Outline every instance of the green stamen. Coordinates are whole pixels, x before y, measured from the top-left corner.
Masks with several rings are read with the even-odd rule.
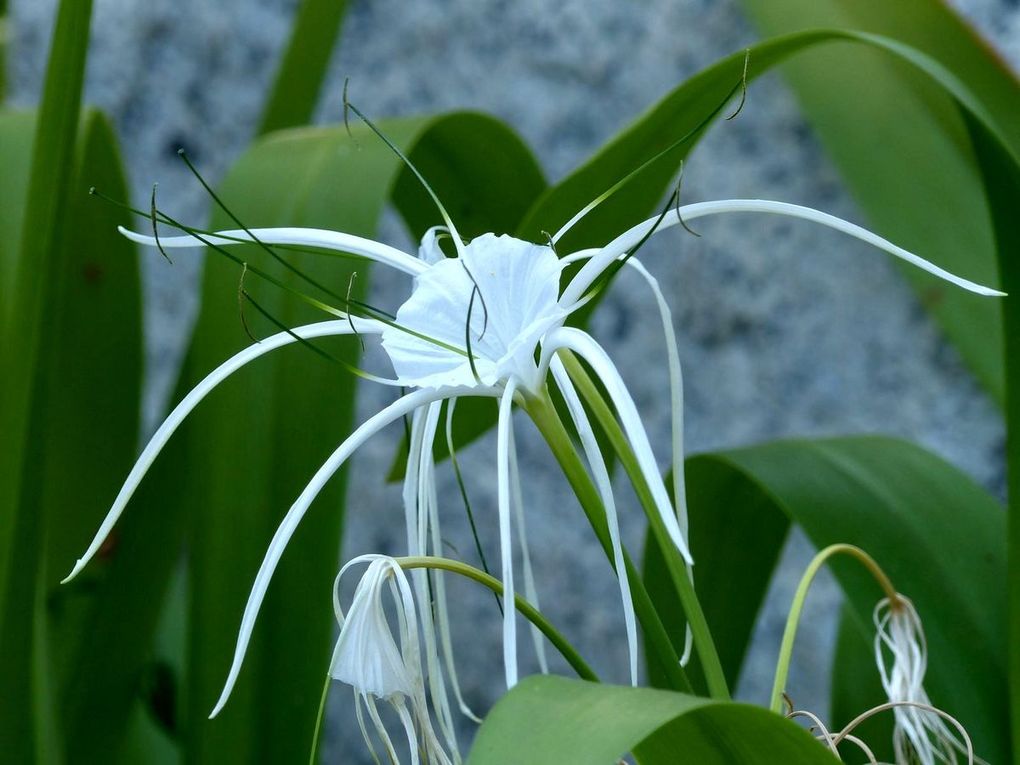
[[[363,302],[355,300],[350,303],[364,312],[348,312],[363,318],[373,319],[419,339],[463,356],[468,355],[464,349],[403,326],[396,322],[394,315]],[[213,236],[233,242],[249,244],[250,240],[226,235],[213,231],[189,226],[173,218],[163,211],[157,210],[158,220],[191,236],[218,254],[241,266],[243,261],[222,247],[210,241],[207,237]],[[249,265],[249,271],[293,295],[307,304],[337,318],[347,318],[348,313],[299,291],[253,265]],[[89,189],[89,194],[111,204],[143,217],[149,217],[147,213],[107,196],[93,186]],[[360,259],[369,260],[360,256],[352,256]]]
[[[481,341],[486,333],[488,324],[488,311],[486,303],[479,286],[473,275],[462,260],[461,265],[471,281],[474,287],[474,291],[478,297],[483,309],[483,327],[477,340]],[[469,312],[468,321],[470,321],[470,307]]]
[[[618,181],[587,205],[565,224],[552,238],[553,242],[557,242],[575,225],[589,213],[609,198],[638,175],[650,166],[696,136],[708,126],[722,111],[738,90],[742,88],[746,91],[746,81],[749,56],[749,50],[745,58],[744,74],[741,81],[734,85],[726,95],[712,111],[692,129],[641,164]],[[735,112],[731,118],[736,116]]]
[[[457,456],[452,431],[453,418],[455,409],[455,398],[447,401],[447,412],[445,430],[446,441],[451,463],[468,519],[476,550],[483,568],[486,574],[491,574],[484,551],[481,544],[472,508]],[[501,599],[496,594],[495,599],[501,614],[504,612]]]
[[[467,349],[467,356],[470,369],[476,383],[480,385],[482,382],[476,368],[474,355],[471,348],[470,323],[475,297],[480,293],[476,284],[472,290],[468,305],[467,318],[465,325],[465,341]]]
[[[152,188],[150,204],[150,217],[153,234],[156,244],[158,250],[169,263],[173,266],[173,262],[160,243],[157,222],[156,192],[158,184],[154,183]]]
[[[178,155],[217,205],[238,226],[250,237],[252,241],[284,267],[309,284],[337,300],[343,300],[340,296],[321,283],[306,274],[277,253],[269,246],[260,240],[226,205],[207,182],[188,157],[184,149],[178,149]]]
[[[598,280],[589,290],[589,295],[593,296],[607,288],[611,281],[629,259],[637,253],[658,229],[669,212],[679,201],[679,193],[680,187],[678,182],[665,206],[650,228],[641,238],[634,247],[625,253],[623,257],[616,260],[607,268],[603,271]]]
[[[360,343],[362,351],[363,353],[365,350],[365,344],[363,339],[353,323],[353,318],[348,310],[348,322],[353,333]],[[350,297],[354,282],[357,275],[356,271],[351,273],[348,285],[346,304],[350,306]]]
[[[701,237],[700,233],[693,230],[685,221],[681,213],[681,206],[680,202],[682,183],[684,173],[685,163],[681,159],[675,192],[675,212],[680,225],[689,233],[697,237]]]
[[[405,154],[370,120],[347,98],[348,81],[345,81],[343,93],[344,118],[347,125],[347,110],[352,111],[387,145],[416,177],[436,205],[452,237],[459,256],[463,256],[463,242],[450,216],[434,191],[421,173]]]
[[[244,283],[248,268],[246,261],[243,265],[238,287],[238,303],[240,319],[244,329],[249,338],[255,343],[261,342],[252,332],[247,322],[244,309],[245,294]]]
[[[246,291],[241,290],[243,297],[262,315],[279,329],[292,337],[303,346],[329,361],[338,364],[349,372],[360,378],[370,380],[378,380],[377,376],[371,374],[331,354],[305,338],[298,335],[264,308]]]
[[[750,47],[745,52],[745,56],[741,84],[741,99],[735,111],[725,119],[729,121],[737,117],[742,110],[746,101],[747,89],[747,79],[750,56]]]

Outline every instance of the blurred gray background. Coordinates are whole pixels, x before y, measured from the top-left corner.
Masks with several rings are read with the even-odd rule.
[[[700,239],[672,231],[648,247],[643,260],[660,280],[673,309],[685,371],[687,444],[696,452],[780,436],[880,432],[916,440],[959,466],[996,493],[1003,494],[1003,426],[998,412],[939,334],[888,259],[877,252],[810,224],[742,217],[699,222]],[[473,107],[495,114],[524,134],[551,180],[557,180],[678,82],[757,37],[734,0],[355,0],[351,5],[317,120],[338,121],[342,81],[349,76],[359,107],[374,117]],[[251,139],[297,0],[96,0],[85,98],[114,119],[138,203],[160,182],[161,202],[185,221],[203,222],[209,202],[175,156],[184,145],[212,180],[220,177]],[[762,197],[805,203],[855,221],[861,218],[780,79],[773,75],[754,82],[740,118],[714,128],[685,170],[685,198]],[[601,554],[542,443],[520,422],[522,465],[531,502],[530,535],[543,605],[606,678],[626,681],[626,648],[616,588]],[[669,415],[666,373],[643,374],[662,355],[658,318],[639,282],[623,275],[601,308],[592,327],[626,376],[662,459],[667,456]],[[144,262],[147,342],[146,417],[150,429],[163,411],[196,311],[200,256],[176,258],[173,268],[152,253]],[[343,555],[399,551],[403,525],[398,491],[382,481],[393,441],[379,437],[355,458]],[[468,587],[454,586],[455,621],[470,627],[456,636],[459,669],[469,703],[483,713],[502,690],[499,619],[491,598]],[[827,669],[839,596],[830,580],[816,584],[800,636],[789,689],[801,707],[827,712]],[[786,608],[811,549],[795,537],[762,616],[739,696],[765,702]],[[54,0],[12,0],[12,102],[26,106],[38,99]],[[1015,67],[1020,65],[1020,8],[1015,0],[953,0]],[[326,757],[330,762],[367,762],[346,689],[337,688],[331,701]],[[483,536],[495,559],[494,490],[489,479],[469,482]],[[494,445],[482,440],[462,456],[469,475],[491,476]],[[640,550],[643,526],[638,508],[624,501],[622,524],[626,544]],[[406,283],[379,278],[374,286],[376,303],[394,306],[405,296]],[[377,410],[390,393],[366,383],[358,403],[362,418]],[[412,247],[393,215],[385,216],[380,238],[400,246]],[[472,549],[465,523],[446,522],[446,537],[462,552]],[[455,486],[444,469],[441,496],[450,498],[450,517],[460,512]],[[524,668],[535,668],[526,639],[520,641]]]

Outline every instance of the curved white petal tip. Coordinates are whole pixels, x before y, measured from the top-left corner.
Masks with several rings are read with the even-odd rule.
[[[123,226],[119,225],[117,227],[118,232],[123,236],[132,241],[140,244],[151,245],[155,243],[153,237],[144,235],[131,230]]]
[[[72,569],[68,575],[60,581],[60,584],[67,584],[79,574],[84,568],[87,562],[83,557],[76,560],[76,561]]]

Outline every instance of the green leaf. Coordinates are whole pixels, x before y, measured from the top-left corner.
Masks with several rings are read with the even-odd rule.
[[[243,606],[272,531],[317,468],[352,430],[355,379],[345,370],[296,345],[266,357],[222,385],[194,414],[186,434],[188,457],[174,468],[188,483],[188,505],[194,510],[190,525],[190,598],[186,733],[189,761],[295,762],[307,756],[334,625],[329,588],[338,565],[344,478],[333,480],[311,508],[273,580],[238,684],[225,710],[212,722],[205,720],[222,687],[232,655]],[[343,127],[298,129],[269,135],[242,157],[222,185],[221,197],[248,226],[288,225],[322,227],[372,237],[382,205],[392,196],[415,231],[439,218],[431,206],[419,211],[420,195],[408,185],[400,160],[365,128],[353,125],[353,141]],[[533,160],[518,138],[498,121],[478,114],[462,113],[382,122],[379,127],[421,167],[448,208],[469,231],[516,223],[516,213],[543,183]],[[241,327],[238,302],[239,267],[209,251],[207,258],[202,307],[187,365],[188,386],[250,341]],[[353,268],[358,272],[353,295],[362,298],[369,276],[366,261],[281,250],[296,265],[344,297]],[[244,288],[288,327],[325,317],[248,273]],[[310,290],[254,246],[232,251],[303,291]],[[321,341],[320,346],[352,363],[358,360],[359,340]],[[258,337],[278,330],[248,307],[248,322]],[[495,159],[485,167],[475,161],[483,146]],[[227,225],[225,216],[217,213],[214,225]],[[401,515],[398,506],[380,511]]]
[[[44,343],[47,358],[37,383],[39,399],[36,412],[43,456],[28,480],[41,485],[40,509],[47,522],[44,594],[50,617],[49,634],[66,750],[82,757],[101,756],[117,743],[136,698],[138,676],[153,629],[144,616],[153,593],[161,594],[161,583],[150,580],[150,560],[136,560],[134,566],[123,566],[132,554],[123,555],[113,538],[105,560],[72,585],[59,584],[104,516],[134,458],[138,435],[142,371],[140,283],[135,247],[117,233],[116,225],[127,222],[124,212],[86,193],[92,184],[117,198],[127,198],[127,189],[112,128],[102,115],[90,111],[84,118],[69,203],[59,238],[61,257],[54,280],[55,292],[48,310],[50,325]]]
[[[272,131],[303,125],[310,122],[319,98],[320,92],[347,7],[347,0],[304,0],[299,7],[288,44],[282,58],[264,109],[257,135],[264,135]]]
[[[480,728],[467,763],[473,765],[615,765],[624,754],[633,750],[641,765],[657,765],[681,761],[709,765],[771,765],[778,762],[835,763],[835,759],[802,728],[760,707],[703,698],[655,689],[603,685],[553,676],[532,676],[520,682],[496,704]]]
[[[0,104],[4,101],[6,95],[7,85],[7,61],[10,37],[10,29],[9,22],[6,16],[6,8],[0,5]]]
[[[977,178],[975,169],[969,164],[970,146],[951,97],[999,136],[994,118],[966,86],[933,59],[892,39],[840,29],[814,29],[768,40],[751,47],[747,77],[751,81],[794,56],[846,49],[863,61],[868,55],[909,68],[913,81],[936,91],[939,114],[947,120],[946,134],[924,131],[911,147],[885,159],[881,171],[895,175],[898,186],[887,183],[874,190],[887,196],[883,216],[899,218],[903,207],[916,213],[910,221],[917,228],[894,240],[949,269],[991,285],[997,282],[993,261],[994,253],[980,196],[961,195],[960,187],[980,191],[980,185],[962,186],[932,197],[926,175],[910,176],[914,170],[937,174],[936,164],[958,169],[962,180]],[[707,121],[741,77],[746,53],[740,52],[724,58],[683,83],[596,152],[593,157],[537,199],[516,231],[519,237],[544,242],[542,231],[554,232],[594,198],[693,130],[695,135],[635,175],[627,185],[580,222],[560,242],[559,251],[565,254],[584,247],[599,246],[654,212],[681,160],[692,152],[705,129],[697,129]],[[996,379],[1001,332],[999,304],[940,285],[930,294],[953,319],[953,332],[972,338],[972,362],[987,368],[983,378],[992,386]],[[837,121],[856,141],[873,149],[873,125],[877,120],[886,129],[913,140],[910,123],[887,118],[897,110],[885,112],[880,120],[873,114],[845,113],[856,106],[855,97],[844,97]],[[496,422],[493,412],[480,409],[461,419],[455,429],[455,443],[464,445],[489,429]],[[815,75],[831,85],[833,94],[841,94],[834,72],[826,68]],[[901,184],[916,177],[923,181],[904,190]],[[948,209],[946,199],[959,201],[959,207]],[[927,207],[909,202],[923,198]],[[898,187],[902,197],[890,193]]]
[[[1020,170],[1015,153],[1011,153],[980,120],[968,118],[967,126],[977,151],[978,162],[984,177],[993,219],[1003,287],[1014,297],[1006,298],[1004,310],[1006,323],[1005,354],[1007,381],[1011,393],[1006,400],[1008,496],[1012,498],[1008,528],[1008,554],[1009,566],[1007,588],[1009,594],[1008,619],[1010,654],[1009,659],[1010,713],[1014,757],[1020,756],[1020,652],[1017,647],[1020,636],[1020,521],[1017,516],[1017,498],[1020,494],[1020,419],[1020,396],[1016,395],[1016,387],[1020,378],[1020,310],[1016,297],[1020,292],[1020,235],[1015,224],[1015,216],[1020,197]]]
[[[25,470],[38,455],[39,440],[34,436],[37,381],[52,281],[57,277],[58,236],[67,205],[68,183],[71,179],[91,10],[91,0],[61,3],[56,17],[27,186],[22,232],[15,256],[6,253],[0,260],[16,257],[16,265],[4,267],[12,286],[3,290],[9,305],[0,332],[0,427],[6,446],[0,453],[0,618],[4,626],[0,636],[0,748],[11,761],[26,762],[54,758],[51,721],[33,720],[34,708],[45,706],[50,691],[39,641],[46,629],[38,608],[42,594],[38,586],[39,554],[45,521],[37,511],[41,487],[26,480]]]
[[[142,681],[143,703],[136,704],[120,746],[118,762],[127,765],[143,762],[158,765],[179,765],[183,762],[180,738],[181,702],[185,646],[187,629],[186,566],[175,558],[169,591],[162,600],[151,656]]]
[[[93,184],[114,198],[126,198],[127,192],[115,139],[107,121],[95,111],[83,115],[69,186],[69,199],[58,240],[34,385],[36,399],[31,425],[35,458],[26,466],[25,484],[38,487],[32,512],[46,521],[45,543],[40,543],[39,598],[45,605],[45,629],[36,639],[45,642],[45,663],[50,699],[36,714],[52,717],[59,728],[52,741],[86,760],[102,759],[118,746],[138,697],[140,678],[154,630],[154,616],[167,581],[159,562],[166,558],[165,569],[176,559],[175,548],[161,533],[168,516],[158,508],[167,493],[165,485],[153,493],[150,480],[139,494],[139,502],[152,506],[152,512],[129,517],[117,530],[102,558],[70,585],[58,584],[95,530],[133,460],[138,434],[142,359],[140,285],[134,246],[116,232],[116,226],[128,222],[122,211],[87,194]],[[0,115],[6,166],[14,169],[2,186],[5,211],[24,207],[15,190],[27,187],[28,163],[18,154],[35,129],[33,113]],[[4,266],[10,266],[10,252],[4,249]],[[17,242],[16,231],[6,241]]]
[[[789,528],[789,518],[772,510],[773,500],[753,483],[732,481],[732,472],[727,466],[708,463],[685,476],[689,497],[712,497],[714,502],[710,513],[695,505],[689,517],[691,550],[696,550],[695,585],[714,639],[729,687],[736,687],[751,635]],[[685,629],[682,613],[676,606],[677,596],[653,533],[646,536],[643,576],[648,590],[678,651],[682,653]],[[652,655],[647,651],[649,680],[655,687],[668,687],[661,667],[654,664]],[[692,656],[689,673],[698,694],[706,692],[696,651]],[[744,575],[738,578],[715,574],[740,569]]]
[[[960,115],[943,89],[911,67],[878,52],[860,50],[858,46],[837,45],[810,52],[783,68],[812,124],[874,228],[884,236],[946,268],[990,285],[997,281],[995,248],[982,181]],[[1015,153],[1020,152],[1019,83],[998,58],[945,4],[928,0],[906,0],[894,3],[870,0],[744,0],[753,18],[765,34],[780,34],[817,26],[855,28],[891,36],[933,57],[955,75],[987,109],[993,123]],[[978,378],[1001,404],[1004,398],[1001,303],[991,301],[976,302],[912,269],[905,271],[926,307],[933,313]]]
[[[32,149],[35,127],[35,113],[30,111],[1,111],[0,116],[0,144],[5,170],[3,180],[0,184],[0,229],[3,233],[0,243],[0,331],[6,331],[7,322],[11,321],[12,295],[17,269],[22,228],[27,200],[27,186],[31,163]]]
[[[960,719],[972,737],[979,755],[990,762],[1004,762],[1009,749],[1006,706],[1005,573],[1005,515],[1000,505],[962,473],[935,456],[909,443],[881,437],[855,437],[812,441],[784,441],[690,458],[686,464],[692,525],[710,532],[719,547],[745,539],[744,523],[763,523],[759,516],[764,513],[799,524],[818,548],[838,542],[856,544],[874,557],[900,592],[913,600],[924,623],[930,652],[926,686],[934,703]],[[848,561],[836,559],[831,568],[847,597],[858,629],[872,636],[871,612],[882,594],[868,575]],[[761,588],[763,565],[717,567],[710,555],[705,561],[694,543],[696,581],[700,592]],[[705,604],[713,634],[723,635],[724,624],[711,621],[717,610]],[[739,505],[732,500],[744,494],[756,499]],[[766,551],[753,551],[749,560],[768,557]]]
[[[132,462],[137,444],[142,366],[140,283],[134,246],[116,232],[117,225],[129,222],[123,212],[86,193],[93,184],[115,199],[128,197],[113,131],[101,114],[89,111],[83,116],[68,188],[68,203],[57,240],[34,386],[36,398],[30,428],[38,458],[28,462],[24,481],[37,488],[32,513],[46,521],[45,544],[40,543],[39,598],[45,605],[45,628],[37,637],[50,693],[35,714],[53,719],[52,744],[87,760],[102,760],[118,747],[132,710],[137,710],[141,675],[148,658],[156,615],[177,548],[163,533],[174,514],[165,504],[173,483],[159,482],[159,471],[144,484],[137,501],[150,506],[150,512],[130,516],[119,526],[103,556],[70,585],[58,585],[97,527]],[[11,171],[0,186],[3,240],[17,252],[19,210],[23,210],[34,113],[0,115],[4,165]],[[3,249],[2,267],[12,268],[12,250]]]
[[[765,3],[760,0],[743,0],[756,24],[769,35],[785,34],[821,27],[830,27],[863,31],[896,39],[928,55],[951,71],[986,106],[996,125],[1014,151],[1020,150],[1020,124],[1016,120],[1016,99],[1020,91],[1020,82],[1001,56],[948,4],[939,0],[900,0],[893,4],[878,0],[781,0]]]

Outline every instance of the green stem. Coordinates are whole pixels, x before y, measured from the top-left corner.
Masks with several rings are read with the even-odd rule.
[[[872,557],[858,547],[848,544],[833,544],[820,551],[812,560],[806,569],[799,583],[792,602],[785,627],[780,649],[770,703],[772,711],[782,714],[783,694],[787,680],[798,626],[808,592],[814,578],[823,565],[832,557],[839,554],[849,555],[861,563],[872,575],[892,604],[896,603],[900,598],[889,579]]]
[[[604,508],[599,495],[562,422],[547,396],[542,398],[530,398],[524,407],[549,445],[576,495],[607,557],[612,565],[614,556]],[[624,558],[636,615],[642,626],[646,639],[657,657],[675,690],[693,694],[693,690],[684,670],[680,665],[677,653],[646,589],[642,577],[624,548]]]
[[[599,681],[598,677],[576,649],[567,640],[537,609],[517,594],[514,603],[518,612],[544,634],[581,678],[595,682]],[[503,596],[503,587],[501,582],[485,572],[459,561],[434,556],[411,556],[394,558],[403,569],[425,568],[449,571],[473,580],[487,587],[498,596]]]
[[[327,672],[320,699],[309,757],[309,765],[315,765],[317,761],[317,757],[322,726],[330,683],[332,679],[331,675]]]
[[[626,471],[647,517],[652,532],[661,550],[674,587],[678,595],[693,638],[710,695],[714,698],[728,700],[730,696],[725,676],[711,632],[683,560],[670,537],[632,449],[613,412],[588,374],[574,355],[562,350],[559,355],[571,378],[609,440]]]

